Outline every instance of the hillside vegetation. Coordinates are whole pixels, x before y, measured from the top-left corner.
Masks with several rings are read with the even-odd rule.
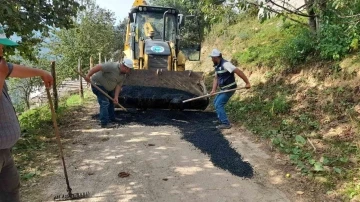
[[[48,175],[49,173],[53,172],[54,160],[58,159],[58,149],[53,129],[53,123],[51,119],[51,113],[49,105],[45,104],[46,105],[29,110],[27,110],[19,116],[19,121],[21,125],[22,132],[22,136],[13,148],[14,157],[18,167],[22,183],[23,183],[25,187],[38,183],[39,177]],[[68,127],[71,123],[68,117],[81,116],[83,105],[88,105],[93,103],[94,99],[94,95],[90,92],[87,89],[84,94],[84,100],[81,99],[80,95],[67,95],[60,100],[57,112],[57,119],[60,130],[64,127]],[[60,135],[65,135],[62,139],[63,143],[69,141],[65,134]]]
[[[357,50],[349,54],[340,54],[342,48],[336,49],[335,45],[343,39],[340,32],[328,33],[332,40],[317,41],[306,27],[289,21],[284,21],[280,18],[273,18],[261,23],[254,17],[246,15],[239,15],[235,22],[230,26],[226,23],[218,23],[213,25],[203,45],[202,62],[194,64],[189,64],[191,68],[209,73],[208,85],[211,84],[213,72],[211,59],[207,57],[213,48],[219,48],[223,53],[225,58],[232,61],[248,75],[253,86],[252,90],[245,93],[241,92],[227,105],[227,110],[234,121],[244,126],[260,138],[271,140],[271,146],[286,154],[294,169],[292,173],[300,173],[308,179],[324,186],[329,194],[348,200],[353,198],[360,193],[359,180],[359,121],[360,116],[359,93],[359,73],[360,58]],[[355,45],[350,42],[349,50]]]

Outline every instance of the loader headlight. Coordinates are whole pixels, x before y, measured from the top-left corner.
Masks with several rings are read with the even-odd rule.
[[[145,7],[142,9],[145,11],[147,11],[147,8]]]
[[[141,7],[139,7],[139,11],[142,11],[144,9]]]

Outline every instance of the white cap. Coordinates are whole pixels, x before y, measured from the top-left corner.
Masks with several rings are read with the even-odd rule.
[[[221,54],[222,53],[218,50],[217,49],[213,49],[210,55],[210,57],[219,57]]]
[[[131,69],[133,68],[133,61],[131,59],[125,58],[124,57],[123,63],[125,66]]]

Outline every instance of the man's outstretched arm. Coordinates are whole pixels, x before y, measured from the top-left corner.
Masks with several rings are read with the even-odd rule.
[[[245,74],[239,69],[237,67],[234,71],[234,73],[238,75],[246,84],[245,88],[246,86],[246,88],[250,88],[251,86],[249,81]]]
[[[51,74],[45,70],[33,68],[21,65],[13,64],[11,69],[8,64],[4,58],[2,58],[0,62],[0,91],[2,92],[6,77],[8,76],[11,77],[22,78],[26,78],[40,76],[44,82],[44,84],[48,89],[53,83],[53,78]]]
[[[50,88],[53,83],[53,78],[51,74],[47,71],[40,69],[28,67],[23,65],[13,64],[13,69],[10,75],[10,77],[23,78],[35,77],[40,76],[41,78],[44,82],[45,87]]]

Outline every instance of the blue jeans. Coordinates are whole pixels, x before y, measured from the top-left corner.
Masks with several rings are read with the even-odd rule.
[[[217,114],[217,116],[219,120],[221,123],[226,125],[230,125],[230,123],[227,117],[225,110],[225,105],[229,100],[235,92],[236,91],[232,91],[232,92],[223,93],[219,94],[215,97],[214,104]]]
[[[97,89],[95,87],[91,86],[92,87],[92,91],[97,97],[98,102],[100,106],[100,119],[101,125],[107,125],[110,121],[115,119],[115,112],[114,105],[113,101],[108,98],[101,92]],[[102,86],[96,85],[105,92],[111,97],[114,97],[114,90],[112,91],[108,91]]]

